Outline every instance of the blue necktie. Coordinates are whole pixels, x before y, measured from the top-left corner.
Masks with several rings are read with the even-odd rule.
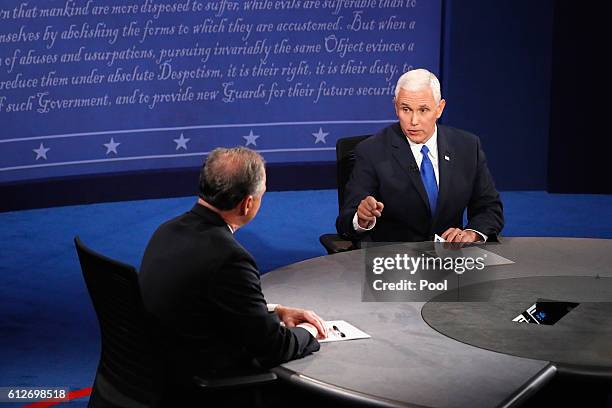
[[[428,156],[429,150],[427,146],[423,145],[421,152],[423,154],[423,158],[421,164],[420,171],[423,183],[428,196],[429,201],[431,210],[432,218],[435,213],[438,193],[438,189],[434,172],[433,165]]]

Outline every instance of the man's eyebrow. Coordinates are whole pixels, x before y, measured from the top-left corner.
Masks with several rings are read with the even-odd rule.
[[[410,105],[408,103],[402,102],[399,104],[404,107],[410,107]],[[421,108],[429,108],[429,105],[427,104],[422,104],[417,107]]]

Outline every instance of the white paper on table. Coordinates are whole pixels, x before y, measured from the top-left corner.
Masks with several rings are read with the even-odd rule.
[[[513,264],[516,262],[484,249],[480,245],[470,246],[472,245],[463,246],[459,243],[454,244],[452,242],[448,248],[442,246],[436,245],[434,250],[424,252],[433,257],[442,257],[440,258],[448,257],[455,258],[459,257],[476,259],[480,257],[484,258],[484,265],[487,266]],[[447,241],[437,234],[434,234],[434,243],[443,243]]]
[[[468,246],[462,247],[458,244],[454,245],[450,243],[448,249],[441,245],[436,245],[434,250],[423,252],[426,254],[435,258],[469,258],[474,259],[481,258],[482,262],[485,266],[494,266],[499,265],[514,264],[515,262],[502,256],[486,250],[481,246]]]
[[[340,341],[359,339],[367,338],[371,338],[370,334],[365,333],[349,323],[343,320],[334,320],[330,321],[326,321],[326,327],[328,331],[328,335],[326,339],[319,340],[320,343]]]
[[[446,240],[442,238],[442,237],[437,234],[435,234],[434,237],[434,242],[446,242]]]

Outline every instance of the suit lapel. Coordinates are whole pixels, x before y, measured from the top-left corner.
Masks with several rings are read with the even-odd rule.
[[[424,204],[431,214],[431,211],[427,194],[412,151],[406,138],[398,124],[391,141],[392,150],[392,154],[402,169],[406,172],[415,188],[419,194]]]
[[[446,130],[443,126],[438,125],[438,139],[437,143],[438,147],[438,158],[439,180],[439,186],[436,216],[440,213],[446,202],[451,184],[451,179],[453,172],[453,160],[454,158],[453,151],[449,143],[448,134]]]

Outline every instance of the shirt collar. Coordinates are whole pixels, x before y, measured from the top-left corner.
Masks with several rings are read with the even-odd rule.
[[[433,134],[425,144],[428,148],[430,153],[434,159],[437,158],[437,154],[438,150],[437,145],[437,125],[435,125]],[[413,153],[416,155],[421,153],[421,149],[423,144],[418,144],[412,141],[407,137],[406,137]]]

